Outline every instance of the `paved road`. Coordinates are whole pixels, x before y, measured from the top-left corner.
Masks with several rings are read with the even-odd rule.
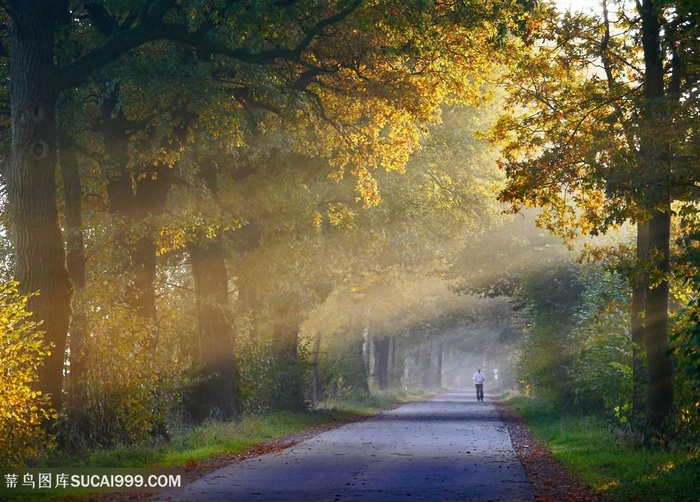
[[[163,495],[153,500],[200,501],[358,501],[533,501],[533,496],[523,470],[514,453],[508,432],[491,402],[476,402],[474,391],[466,392],[449,392],[427,400],[406,405],[372,419],[347,425],[302,442],[282,452],[261,456],[217,470],[189,485],[184,492]]]

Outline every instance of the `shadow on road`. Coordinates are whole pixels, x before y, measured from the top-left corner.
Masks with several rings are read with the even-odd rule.
[[[258,457],[220,469],[187,486],[185,492],[162,495],[154,500],[193,501],[334,501],[357,500],[376,502],[415,500],[422,501],[532,501],[533,497],[523,470],[514,453],[509,435],[492,402],[477,402],[473,395],[465,391],[451,391],[429,399],[405,405],[370,419],[350,424],[321,434],[278,453]]]

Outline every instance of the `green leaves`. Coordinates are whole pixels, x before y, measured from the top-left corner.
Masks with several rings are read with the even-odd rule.
[[[549,272],[538,271],[527,278],[519,296],[530,305],[526,314],[529,324],[521,365],[523,381],[537,393],[547,397],[560,405],[578,407],[585,410],[612,414],[614,410],[630,402],[632,381],[631,364],[632,347],[629,332],[629,294],[626,281],[617,274],[613,274],[600,265],[579,265],[571,263],[563,263]]]

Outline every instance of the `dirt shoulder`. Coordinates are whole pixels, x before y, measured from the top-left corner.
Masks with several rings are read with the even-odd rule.
[[[551,452],[545,444],[532,436],[523,419],[502,401],[494,400],[494,404],[509,432],[515,453],[524,469],[536,501],[541,502],[602,502],[604,499],[597,495],[592,488],[574,476],[552,456]]]

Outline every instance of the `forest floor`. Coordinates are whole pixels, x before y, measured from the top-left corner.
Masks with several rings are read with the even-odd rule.
[[[522,418],[506,404],[494,398],[493,403],[509,433],[514,451],[524,470],[531,487],[535,501],[540,502],[599,502],[603,500],[587,485],[573,475],[553,457],[547,445],[533,436]],[[338,428],[352,421],[366,420],[372,416],[359,416],[342,422],[337,422],[315,426],[298,433],[260,443],[241,453],[217,456],[206,460],[189,463],[183,466],[188,484],[220,468],[262,455],[281,451],[324,432]],[[154,494],[138,493],[123,494],[109,494],[87,500],[105,502],[146,500]]]

